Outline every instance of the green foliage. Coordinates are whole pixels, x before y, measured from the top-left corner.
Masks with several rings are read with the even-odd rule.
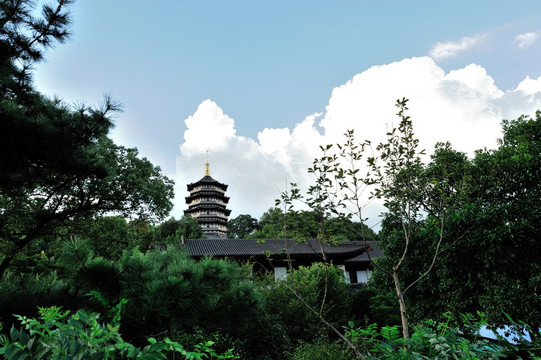
[[[159,244],[180,244],[182,238],[187,239],[198,239],[205,238],[203,231],[196,218],[189,215],[183,215],[182,219],[177,220],[173,217],[172,217],[158,226],[156,236],[154,240]]]
[[[449,318],[444,322],[428,321],[414,328],[412,336],[406,339],[402,338],[399,326],[389,326],[379,327],[375,324],[364,327],[356,327],[352,321],[344,329],[346,335],[355,345],[365,359],[417,359],[421,360],[434,359],[497,359],[520,355],[516,346],[505,342],[495,344],[479,337],[478,333],[481,327],[486,324],[486,320],[482,317],[476,321],[473,317],[465,317],[466,321],[459,327],[450,325]],[[341,342],[336,342],[323,338],[317,338],[309,343],[300,343],[292,354],[292,358],[297,360],[322,359],[354,359],[359,358]],[[535,356],[535,353],[530,352],[529,356]],[[523,354],[528,356],[527,352]]]
[[[308,341],[321,335],[326,335],[330,332],[320,321],[321,316],[332,324],[339,326],[347,321],[349,315],[350,303],[349,289],[342,270],[329,264],[321,263],[316,263],[309,267],[302,267],[289,271],[286,279],[276,282],[272,281],[262,289],[265,293],[267,312],[278,315],[286,328],[286,333],[290,339]]]
[[[503,346],[492,344],[487,340],[477,337],[469,338],[462,335],[460,328],[450,327],[448,323],[435,323],[431,321],[427,321],[423,325],[416,328],[412,336],[407,342],[406,350],[400,352],[396,358],[413,358],[413,359],[425,357],[431,358],[468,359],[496,359],[506,357]],[[478,333],[481,326],[485,324],[483,320],[472,324],[468,324],[470,333]],[[386,354],[389,352],[384,348],[382,353]]]
[[[325,237],[332,241],[357,241],[364,240],[368,241],[377,240],[377,236],[375,232],[364,224],[360,222],[356,222],[346,217],[323,217],[321,213],[306,210],[296,211],[292,209],[285,213],[279,208],[274,207],[263,214],[259,222],[259,229],[248,236],[249,238],[262,239],[293,238],[301,240],[312,238]]]
[[[348,360],[353,359],[352,355],[343,347],[342,343],[336,341],[332,341],[326,338],[318,338],[312,342],[301,342],[294,350],[288,359],[295,360],[327,360],[331,359],[336,360]]]
[[[37,304],[41,306],[47,306],[60,305],[69,306],[74,300],[70,293],[70,286],[68,282],[60,278],[58,272],[54,271],[46,274],[20,274],[9,272],[0,280],[0,321],[9,327],[13,320],[12,314],[18,313],[27,315],[34,313]]]
[[[242,214],[233,219],[228,220],[227,227],[227,234],[228,238],[239,238],[241,239],[246,238],[259,228],[258,220],[254,218],[247,214],[243,215]]]
[[[365,328],[356,328],[353,323],[349,323],[346,334],[352,341],[363,349],[367,359],[496,359],[506,357],[504,346],[493,344],[477,335],[480,329],[486,322],[483,318],[472,322],[465,323],[460,327],[454,327],[449,324],[449,317],[446,322],[437,323],[433,321],[428,321],[414,328],[414,331],[410,338],[402,339],[398,326],[382,327],[378,329],[376,325],[372,325]],[[462,329],[468,329],[467,334]]]
[[[0,353],[7,359],[116,359],[166,359],[168,353],[176,353],[182,359],[229,359],[236,358],[230,349],[223,354],[216,354],[212,347],[213,343],[209,341],[196,345],[194,351],[186,351],[182,345],[167,338],[161,341],[152,338],[148,338],[149,345],[142,348],[138,348],[122,339],[119,329],[120,311],[123,301],[112,310],[116,313],[112,323],[102,324],[99,320],[99,314],[80,310],[73,314],[68,311],[62,311],[60,307],[39,308],[40,319],[16,316],[24,329],[12,327],[8,336],[0,335]]]
[[[365,224],[361,222],[355,222],[348,218],[340,217],[332,217],[325,220],[323,224],[323,231],[336,241],[377,241],[379,238],[375,232]]]
[[[71,1],[58,0],[56,8],[48,4],[41,5],[42,15],[35,13],[38,2],[26,1],[2,1],[0,10],[0,116],[3,125],[0,134],[0,202],[0,245],[2,249],[0,260],[0,275],[2,277],[16,255],[37,239],[64,231],[67,223],[78,219],[114,213],[125,217],[142,218],[151,221],[162,218],[172,209],[173,183],[146,159],[139,158],[137,150],[115,145],[106,135],[112,127],[111,115],[121,107],[107,96],[101,109],[82,105],[75,109],[56,99],[47,99],[31,87],[30,65],[42,59],[43,51],[56,41],[63,42],[68,34],[69,17],[65,8]]]
[[[48,48],[53,47],[56,42],[61,43],[65,42],[69,35],[68,26],[70,22],[70,17],[65,7],[73,1],[59,0],[56,7],[49,3],[41,4],[39,2],[26,0],[27,1],[1,1],[0,10],[0,96],[11,99],[29,97],[31,81],[30,71],[33,64],[42,60],[44,51]],[[42,8],[39,16],[38,8]]]
[[[353,291],[351,295],[352,301],[352,317],[357,324],[367,324],[376,323],[382,325],[395,325],[400,324],[400,317],[396,305],[396,295],[389,291],[385,292],[380,292],[373,285]]]
[[[125,218],[118,216],[105,216],[88,219],[83,219],[75,223],[71,227],[70,232],[76,237],[87,239],[88,244],[96,255],[104,258],[118,260],[122,255],[123,251],[131,249],[138,246],[146,249],[153,240],[153,227],[148,225],[145,221],[134,221],[128,222]]]
[[[117,261],[96,257],[86,241],[78,241],[66,243],[62,260],[65,274],[70,277],[69,281],[73,295],[79,298],[94,290],[98,291],[111,303],[123,298],[131,300],[124,308],[123,325],[130,336],[144,336],[174,329],[178,331],[188,331],[198,326],[203,326],[222,331],[227,334],[241,334],[252,325],[253,319],[260,310],[260,296],[250,278],[250,270],[233,262],[222,260],[204,259],[198,262],[188,257],[181,248],[171,246],[163,251],[154,250],[143,253],[136,248],[130,251],[125,251],[121,259]],[[98,311],[104,313],[106,308],[99,304],[94,304]]]
[[[197,239],[206,238],[201,227],[197,221],[197,219],[189,215],[184,215],[179,221],[179,227],[175,233],[175,239],[177,244],[181,237],[183,237],[186,239]]]
[[[384,205],[390,212],[400,214],[407,227],[409,219],[414,219],[421,210],[421,205],[417,201],[419,192],[425,184],[425,180],[418,176],[422,168],[422,163],[420,157],[425,151],[418,151],[419,140],[415,138],[412,119],[406,114],[408,99],[397,100],[396,105],[399,109],[398,116],[400,120],[397,128],[393,128],[387,134],[387,141],[377,145],[378,157],[368,160],[372,167],[372,175],[377,186],[373,194],[384,199]]]
[[[421,360],[436,359],[473,359],[471,360],[510,358],[519,359],[538,359],[541,351],[538,343],[530,343],[523,341],[516,345],[509,343],[500,336],[496,342],[482,338],[479,334],[480,330],[487,325],[486,315],[481,314],[477,316],[461,315],[459,323],[455,324],[450,314],[446,314],[442,322],[428,320],[419,325],[414,327],[411,337],[403,340],[399,326],[388,326],[380,327],[374,324],[358,328],[351,320],[344,328],[344,332],[349,340],[355,345],[361,356],[357,356],[342,342],[335,341],[325,338],[316,338],[309,342],[300,342],[292,353],[291,358],[296,360],[323,359],[356,359],[361,357],[365,359],[417,359]]]
[[[187,239],[203,239],[206,237],[201,226],[197,221],[197,219],[190,215],[185,215],[177,221],[173,216],[158,226],[156,235],[154,238],[155,243],[162,244],[180,244],[182,238]]]
[[[413,321],[421,321],[428,318],[440,319],[443,313],[450,311],[454,313],[484,311],[492,323],[507,324],[507,319],[501,314],[508,313],[514,318],[523,319],[536,328],[541,324],[539,309],[541,305],[541,297],[538,290],[541,286],[540,247],[539,225],[541,221],[538,209],[541,204],[541,178],[539,170],[541,166],[541,115],[538,111],[536,118],[521,117],[515,120],[504,122],[504,133],[497,149],[478,151],[472,160],[444,144],[439,145],[424,171],[427,176],[440,179],[440,187],[429,187],[423,198],[423,202],[433,204],[434,211],[412,224],[415,231],[410,240],[408,258],[403,263],[400,276],[404,283],[411,283],[423,271],[426,249],[433,247],[438,228],[437,218],[445,214],[444,242],[432,272],[407,291],[406,298]],[[387,266],[398,261],[404,248],[404,243],[401,239],[402,227],[399,216],[389,213],[383,221],[380,246],[384,249],[386,257],[379,262]],[[390,284],[382,273],[375,270],[372,284]],[[438,205],[436,200],[451,198],[455,201]]]
[[[494,322],[498,314],[507,313],[514,318],[521,318],[537,328],[541,325],[541,315],[538,310],[541,306],[541,296],[538,290],[541,286],[540,268],[541,258],[540,245],[541,241],[540,230],[541,216],[537,210],[541,205],[541,114],[538,110],[534,119],[523,115],[515,120],[503,122],[504,133],[498,149],[491,151],[479,151],[474,158],[475,174],[474,178],[475,190],[471,200],[472,210],[462,226],[475,222],[476,226],[470,233],[465,247],[458,249],[461,255],[467,252],[476,254],[476,259],[482,266],[473,264],[471,257],[466,257],[473,270],[460,274],[451,274],[451,278],[461,276],[471,280],[467,282],[470,297],[479,301],[479,306],[486,311]],[[458,308],[462,310],[466,304],[462,303]],[[448,258],[447,266],[453,262]],[[492,276],[494,281],[488,281]]]
[[[184,345],[185,348],[195,348],[200,344],[208,342],[212,342],[214,351],[220,353],[225,353],[230,349],[234,349],[234,353],[241,359],[250,359],[250,354],[245,352],[245,340],[236,338],[224,333],[210,329],[204,329],[199,327],[195,327],[188,332],[184,332],[172,331],[170,338],[175,341]]]
[[[144,346],[144,339],[155,334],[168,334],[171,338],[178,333],[189,333],[198,328],[210,329],[222,333],[227,342],[220,342],[222,350],[233,346],[241,348],[244,354],[262,353],[280,350],[289,340],[283,336],[281,325],[275,323],[275,319],[264,311],[264,299],[250,275],[250,268],[225,260],[204,259],[198,262],[188,257],[182,249],[171,247],[164,251],[153,250],[143,253],[137,249],[126,251],[118,261],[96,256],[90,243],[83,239],[75,239],[64,243],[60,254],[58,271],[46,276],[14,274],[10,272],[0,282],[0,305],[2,321],[9,325],[12,313],[20,313],[31,317],[37,303],[41,306],[63,305],[67,309],[85,308],[101,313],[107,321],[113,321],[114,314],[110,310],[112,305],[124,298],[130,300],[122,309],[121,333],[128,339],[135,339],[134,346]],[[267,349],[258,349],[260,338],[276,341]]]
[[[158,227],[158,233],[161,240],[166,239],[175,235],[177,231],[180,227],[180,220],[177,220],[173,217],[172,217],[161,223]]]
[[[282,210],[278,207],[271,208],[262,215],[259,221],[259,229],[252,234],[248,236],[249,238],[262,239],[277,239],[284,238],[288,237],[287,231],[288,227],[285,216]]]

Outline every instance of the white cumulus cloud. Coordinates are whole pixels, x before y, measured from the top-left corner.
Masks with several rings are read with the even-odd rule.
[[[430,56],[435,59],[442,59],[454,56],[478,44],[485,39],[485,35],[480,35],[472,37],[464,37],[456,41],[441,42],[437,42],[432,48],[429,52]]]
[[[537,95],[541,94],[541,76],[536,79],[532,79],[528,77],[525,79],[520,83],[519,84],[516,89],[517,91],[521,91],[526,94],[531,95]]]
[[[224,114],[222,109],[214,102],[207,99],[200,104],[194,114],[185,120],[187,130],[184,134],[185,141],[182,145],[181,152],[188,155],[200,153],[206,151],[216,151],[224,149],[227,145],[229,141],[235,137],[236,131],[234,127],[234,120]]]
[[[522,114],[532,114],[541,107],[541,79],[526,79],[513,90],[505,92],[499,89],[483,67],[473,64],[446,73],[429,57],[408,59],[385,65],[375,66],[356,75],[349,81],[333,90],[324,114],[311,114],[291,128],[278,129],[263,126],[256,140],[236,135],[234,121],[210,100],[204,101],[193,114],[185,120],[187,128],[177,161],[175,208],[178,213],[185,208],[186,184],[197,181],[203,176],[205,156],[208,149],[211,163],[211,173],[214,178],[229,185],[228,194],[233,217],[245,213],[258,217],[271,206],[289,182],[295,182],[305,190],[312,179],[306,170],[319,153],[319,145],[343,142],[343,133],[349,129],[354,129],[358,140],[370,139],[373,144],[383,140],[387,129],[397,122],[395,101],[403,97],[410,99],[408,113],[413,119],[415,132],[423,148],[430,152],[437,141],[450,141],[455,149],[472,154],[475,149],[496,147],[496,139],[501,136],[501,122],[503,118],[513,119]],[[366,213],[374,224],[377,220],[377,215],[383,208],[377,206]]]
[[[526,33],[520,34],[516,36],[513,42],[516,43],[519,49],[524,49],[530,46],[536,41],[539,36],[539,33],[531,32]]]

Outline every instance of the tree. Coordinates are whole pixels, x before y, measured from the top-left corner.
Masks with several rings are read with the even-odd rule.
[[[131,240],[130,233],[130,226],[124,217],[117,216],[104,216],[81,221],[72,232],[77,236],[88,239],[90,245],[95,253],[99,256],[110,259],[118,260],[121,256],[124,250],[128,250],[138,245]]]
[[[177,220],[173,217],[172,217],[161,223],[158,227],[158,231],[160,238],[161,241],[163,241],[169,237],[175,235],[180,226],[180,220]]]
[[[274,207],[265,212],[260,219],[258,229],[249,236],[250,238],[271,239],[285,238],[302,239],[315,238],[318,234],[318,224],[326,220],[320,213],[312,210],[305,210],[295,211],[291,208],[285,211],[277,207]]]
[[[136,149],[128,149],[114,145],[109,139],[105,138],[86,148],[78,161],[86,168],[80,172],[77,168],[60,172],[49,169],[48,173],[36,178],[29,184],[15,188],[3,189],[0,198],[3,211],[0,215],[0,235],[6,247],[0,266],[0,275],[4,272],[14,255],[38,237],[53,232],[67,221],[83,217],[89,217],[115,213],[121,216],[135,218],[144,218],[150,221],[164,217],[172,207],[173,186],[171,181],[161,174],[161,170],[145,159],[138,159]]]
[[[280,208],[275,207],[270,209],[262,215],[259,221],[259,229],[254,232],[250,237],[253,238],[269,239],[276,238],[284,238],[284,232],[283,230],[284,226],[284,214]]]
[[[475,254],[475,258],[465,257],[473,264],[472,270],[452,276],[468,276],[468,296],[460,306],[462,308],[467,298],[474,304],[477,299],[481,308],[488,313],[491,320],[499,322],[508,321],[501,313],[507,313],[515,319],[526,321],[536,329],[541,326],[541,296],[538,290],[541,286],[541,215],[539,211],[541,204],[541,112],[537,111],[535,117],[521,116],[514,120],[503,122],[503,135],[498,148],[492,151],[478,151],[474,159],[474,192],[471,200],[472,212],[466,223],[476,222],[476,228],[469,234],[467,247],[460,249],[462,255],[466,251]]]
[[[536,328],[541,324],[541,316],[538,310],[541,305],[541,298],[536,290],[541,286],[540,268],[541,258],[540,214],[537,210],[541,204],[541,157],[541,117],[538,112],[534,119],[524,116],[503,123],[503,136],[496,150],[478,150],[472,160],[465,160],[446,151],[445,158],[453,157],[453,167],[466,166],[470,190],[461,201],[461,210],[447,221],[447,235],[457,237],[463,234],[462,238],[449,251],[442,253],[432,273],[407,296],[415,319],[422,320],[428,317],[436,319],[449,310],[455,314],[464,313],[486,312],[490,322],[497,324],[509,323],[506,313],[516,320],[526,321]],[[404,265],[404,276],[410,277],[419,271],[420,254]],[[423,235],[417,239],[420,247],[430,246],[430,237]],[[389,239],[389,244],[395,243],[387,230],[382,238]],[[432,163],[441,162],[443,154],[439,153]],[[425,229],[430,229],[429,218],[422,223]],[[389,224],[383,228],[392,229],[397,227]],[[433,168],[433,164],[427,166]]]
[[[181,240],[181,238],[188,239],[197,239],[205,237],[203,231],[196,218],[189,215],[183,215],[182,219],[177,220],[173,217],[161,223],[158,227],[155,241],[159,243],[178,244]]]
[[[42,59],[44,50],[56,41],[64,41],[68,34],[69,17],[64,7],[71,1],[59,0],[57,6],[42,5],[42,17],[34,17],[36,3],[32,1],[2,1],[0,9],[0,75],[0,116],[3,128],[0,134],[0,150],[3,155],[0,160],[0,238],[3,255],[0,259],[0,277],[4,274],[16,254],[41,236],[53,233],[70,221],[80,218],[112,214],[133,218],[144,218],[150,221],[162,218],[172,209],[173,183],[146,159],[140,159],[136,150],[115,145],[106,135],[112,126],[111,114],[120,108],[108,96],[100,109],[83,106],[73,109],[61,101],[47,99],[32,88],[30,70],[33,63]]]
[[[103,313],[107,311],[107,303],[115,303],[124,298],[129,300],[123,312],[122,333],[131,339],[136,338],[142,339],[153,334],[165,334],[170,331],[183,331],[192,332],[198,327],[211,331],[221,330],[228,334],[242,336],[252,328],[255,316],[261,316],[261,299],[256,287],[250,276],[250,269],[228,260],[217,260],[208,258],[197,261],[189,257],[181,246],[169,246],[165,251],[153,250],[143,253],[137,248],[124,252],[120,260],[104,259],[96,256],[86,240],[77,240],[64,243],[62,258],[64,281],[70,284],[73,307],[77,301],[82,302],[88,293],[98,291],[105,300],[99,302],[90,308]]]
[[[179,226],[175,234],[175,241],[177,242],[183,237],[186,239],[198,239],[205,238],[203,231],[196,218],[195,218],[190,215],[184,215],[179,221]]]
[[[53,46],[55,42],[63,43],[69,36],[68,26],[70,22],[69,12],[65,9],[73,0],[57,0],[56,8],[49,4],[41,4],[41,16],[36,16],[38,2],[29,0],[5,1],[0,2],[0,95],[2,99],[15,99],[29,103],[33,101],[35,93],[31,86],[31,76],[30,71],[33,64],[42,60],[44,50]]]
[[[70,236],[62,236],[59,238],[67,238],[76,237],[87,239],[92,249],[96,255],[107,259],[118,260],[124,251],[130,251],[136,247],[146,250],[154,243],[159,242],[159,228],[151,224],[145,219],[134,219],[128,222],[125,217],[117,216],[96,216],[98,217],[87,218],[75,221],[69,225],[69,231],[65,231]]]
[[[326,232],[336,240],[341,241],[377,241],[378,237],[376,233],[364,223],[357,221],[353,221],[350,219],[343,217],[332,217],[325,220],[323,226]],[[364,234],[364,239],[362,238],[360,234]]]
[[[368,163],[372,165],[373,179],[377,186],[375,196],[383,199],[388,212],[385,216],[398,223],[397,238],[400,244],[398,253],[386,252],[391,260],[387,267],[376,264],[376,270],[392,278],[399,304],[404,338],[409,337],[409,327],[406,307],[405,294],[431,273],[440,255],[459,241],[469,229],[464,229],[462,234],[447,234],[446,230],[451,219],[457,217],[463,211],[462,202],[469,190],[469,185],[466,169],[461,165],[465,162],[456,162],[457,157],[464,160],[464,156],[451,150],[449,144],[437,144],[432,166],[425,167],[419,156],[425,152],[418,150],[418,141],[414,136],[412,119],[406,115],[408,99],[397,100],[399,123],[398,128],[393,128],[388,134],[387,142],[377,145],[378,154],[376,158],[370,158]],[[417,244],[417,239],[423,236],[428,237],[427,246],[416,250],[422,252],[424,258],[415,275],[406,281],[402,276],[402,270],[415,254],[414,250]]]
[[[227,232],[228,238],[238,238],[242,239],[247,237],[259,228],[258,220],[254,218],[247,214],[243,215],[241,214],[235,218],[228,221],[227,227],[228,231]]]
[[[442,161],[427,169],[421,160],[423,152],[418,150],[418,141],[414,136],[412,119],[406,115],[408,99],[397,100],[399,125],[388,132],[387,141],[377,145],[375,151],[367,157],[366,152],[372,148],[368,139],[357,144],[352,129],[345,133],[346,139],[344,144],[321,146],[322,156],[314,161],[309,172],[315,175],[315,182],[309,189],[306,204],[320,213],[332,215],[345,219],[351,219],[354,215],[362,223],[366,220],[363,216],[366,198],[362,195],[372,188],[372,197],[382,198],[388,212],[386,216],[396,224],[395,240],[401,244],[392,249],[399,252],[390,252],[390,248],[386,249],[387,267],[382,266],[375,262],[375,270],[391,279],[399,305],[404,339],[410,335],[404,294],[431,273],[438,257],[460,239],[464,235],[451,234],[447,237],[446,228],[449,221],[462,211],[462,201],[468,189],[468,180],[462,168],[453,168],[452,156],[442,155],[456,155],[443,143],[436,150]],[[430,238],[429,245],[423,249],[423,259],[417,268],[418,272],[409,282],[405,282],[401,273],[411,255],[412,248],[421,234]],[[297,191],[282,197],[288,204],[301,197]],[[367,241],[366,227],[361,226],[358,238]],[[428,215],[427,222],[430,226],[424,227],[423,218]],[[329,239],[329,234],[323,233],[323,239]]]
[[[296,184],[292,183],[289,189],[281,193],[280,199],[276,199],[276,204],[284,207],[284,231],[288,229],[299,242],[305,240],[307,234],[313,231],[317,240],[322,246],[326,244],[333,244],[337,242],[332,233],[333,229],[324,226],[326,220],[335,215],[346,222],[352,218],[352,213],[344,213],[343,209],[347,209],[346,201],[351,201],[358,211],[359,220],[363,221],[360,202],[360,195],[362,184],[357,177],[357,169],[345,171],[341,168],[340,157],[347,159],[351,154],[352,167],[362,156],[356,151],[357,145],[353,143],[352,130],[348,138],[348,142],[345,147],[338,145],[340,155],[329,153],[334,145],[320,146],[323,154],[320,158],[314,159],[312,166],[307,171],[315,176],[313,185],[309,186],[306,199],[301,193]],[[294,295],[309,312],[315,315],[320,322],[342,340],[358,358],[365,359],[352,341],[326,318],[325,311],[329,305],[325,295],[317,309],[310,305],[309,299],[291,286],[286,285],[287,289]],[[288,228],[291,218],[296,219],[302,212],[295,210],[294,205],[295,201],[301,201],[311,209],[309,221],[300,225],[308,225],[308,229],[302,228],[300,235],[294,223],[292,228]],[[320,285],[326,295],[332,280],[332,265],[327,262],[326,254],[322,252],[323,283]],[[364,231],[365,227],[361,226],[361,233],[358,237],[366,242]],[[352,179],[352,188],[348,188],[348,174]],[[349,190],[353,194],[344,194],[344,190]],[[349,148],[350,153],[346,153]]]
[[[537,329],[541,323],[541,317],[538,310],[541,305],[541,299],[537,290],[541,286],[540,265],[541,255],[540,216],[537,210],[541,204],[541,157],[541,116],[539,112],[534,119],[523,115],[515,120],[503,121],[503,136],[496,150],[478,150],[471,161],[462,153],[453,150],[448,146],[440,145],[436,150],[430,163],[426,165],[425,174],[436,177],[444,171],[455,176],[447,176],[449,189],[464,181],[468,182],[468,187],[455,208],[447,206],[445,233],[446,251],[440,252],[438,260],[432,271],[405,294],[412,318],[419,322],[426,319],[441,319],[444,313],[449,312],[453,314],[485,312],[492,324],[509,324],[506,314],[516,321],[525,321]],[[410,243],[408,259],[404,261],[400,274],[404,282],[412,282],[422,270],[426,249],[432,246],[437,230],[433,215],[427,214],[415,223],[416,230]],[[390,214],[385,217],[380,235],[387,258],[379,260],[380,265],[396,261],[404,246],[400,237],[401,225],[397,217]],[[432,190],[423,196],[424,202],[432,202],[440,196]],[[383,274],[376,271],[373,278],[375,284],[385,283]]]
[[[287,277],[280,281],[274,281],[262,287],[267,299],[267,309],[270,313],[279,315],[280,321],[286,325],[285,331],[290,338],[299,341],[308,341],[328,334],[328,330],[321,326],[320,317],[338,327],[349,320],[350,312],[350,292],[342,270],[334,266],[327,266],[329,264],[315,263],[308,267],[302,266],[289,272]],[[292,291],[296,296],[291,296]]]

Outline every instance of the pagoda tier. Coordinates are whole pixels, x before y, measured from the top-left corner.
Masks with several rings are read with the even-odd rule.
[[[212,178],[209,171],[208,159],[207,159],[204,177],[196,183],[186,185],[190,195],[185,198],[188,209],[183,212],[196,218],[204,233],[209,238],[225,238],[227,234],[227,221],[231,211],[226,208],[230,198],[225,195],[228,185],[220,183]]]
[[[231,210],[222,207],[218,210],[215,205],[209,204],[203,204],[199,205],[197,204],[195,205],[191,205],[188,209],[184,211],[185,214],[189,214],[194,217],[208,217],[212,215],[222,218],[226,219],[226,223]]]
[[[187,205],[197,200],[211,202],[215,203],[216,202],[225,206],[229,201],[229,197],[227,197],[220,193],[206,189],[202,191],[193,191],[189,196],[185,198]]]
[[[209,175],[205,175],[202,179],[195,183],[189,184],[188,183],[187,188],[190,193],[195,190],[205,188],[211,188],[223,192],[224,194],[228,187],[228,185],[224,184],[221,183],[215,180]]]

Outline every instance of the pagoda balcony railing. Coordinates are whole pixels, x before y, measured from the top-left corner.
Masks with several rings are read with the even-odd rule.
[[[227,231],[227,227],[218,227],[214,226],[212,227],[208,227],[202,226],[203,233],[204,232],[213,232],[218,231],[225,232]]]
[[[209,213],[203,212],[205,213],[194,213],[193,215],[199,218],[219,218],[227,220],[228,218],[228,216],[224,214],[213,213]]]
[[[229,200],[230,199],[226,197],[224,198],[207,196],[205,197],[200,197],[188,198],[187,200],[187,204],[202,203],[202,202],[209,203],[220,203],[227,204]]]
[[[222,194],[225,194],[225,191],[220,188],[216,186],[208,185],[202,185],[204,186],[199,186],[192,189],[191,192],[192,193],[200,191],[214,191],[218,192]]]
[[[224,202],[219,200],[211,200],[197,199],[190,202],[189,205],[198,204],[218,204],[224,206],[225,206],[228,204]]]

